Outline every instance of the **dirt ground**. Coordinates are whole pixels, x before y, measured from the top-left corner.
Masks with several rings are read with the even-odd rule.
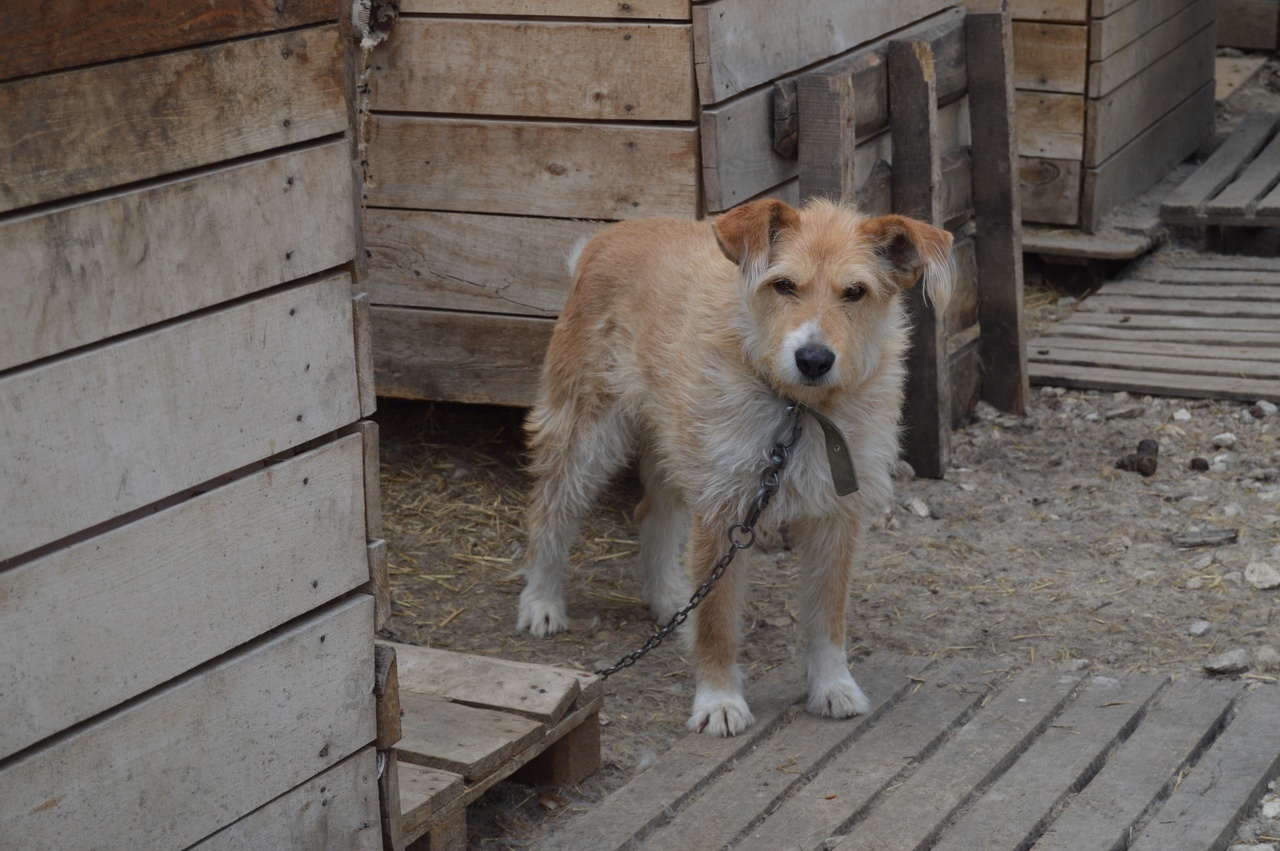
[[[1205,675],[1205,662],[1228,651],[1245,651],[1247,668],[1232,675],[1263,684],[1280,678],[1280,591],[1253,587],[1266,564],[1280,571],[1280,416],[1264,406],[1035,387],[1026,416],[1003,415],[985,405],[954,435],[952,465],[944,480],[898,479],[898,504],[868,531],[850,602],[849,648],[861,656],[882,649],[910,655],[999,657],[1008,665],[1066,664],[1104,671]],[[519,410],[381,401],[383,499],[396,611],[388,635],[397,640],[505,658],[590,669],[601,667],[642,643],[654,626],[639,596],[633,509],[641,494],[633,475],[617,483],[590,519],[573,557],[569,632],[540,640],[514,630],[526,492]],[[590,804],[620,786],[682,737],[694,686],[680,642],[674,640],[605,684],[602,770],[579,787],[544,791],[502,783],[469,810],[471,845],[478,848],[522,848],[549,830],[566,803]],[[753,573],[743,660],[749,676],[798,661],[801,648],[792,592],[800,566],[784,546],[776,545],[744,562]],[[1029,286],[1027,317],[1033,331],[1072,309],[1059,295]],[[1115,465],[1147,438],[1159,442],[1158,468],[1148,478]],[[1250,107],[1275,96],[1280,76],[1273,62],[1238,97]],[[1176,536],[1211,530],[1234,530],[1234,541],[1213,546],[1181,547]],[[1242,829],[1242,839],[1274,838],[1280,824],[1255,819]],[[1194,457],[1212,465],[1206,473],[1190,468]]]

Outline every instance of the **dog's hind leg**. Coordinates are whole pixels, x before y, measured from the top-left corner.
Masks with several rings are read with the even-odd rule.
[[[542,637],[568,628],[565,588],[568,551],[584,516],[610,478],[628,461],[632,451],[632,431],[618,404],[588,412],[565,407],[554,412],[541,402],[530,415],[529,424],[535,481],[527,520],[528,546],[523,569],[527,581],[519,602],[518,628]]]
[[[849,672],[846,647],[846,613],[850,575],[862,524],[855,513],[842,516],[810,518],[791,524],[800,548],[802,581],[800,606],[807,642],[805,660],[809,687],[808,710],[815,715],[842,718],[867,712],[870,703]]]
[[[642,456],[640,467],[645,489],[645,498],[637,512],[637,518],[640,522],[640,556],[643,574],[642,594],[656,620],[665,624],[689,600],[691,590],[686,571],[680,557],[680,550],[688,531],[688,509],[675,491],[665,483],[653,462]]]

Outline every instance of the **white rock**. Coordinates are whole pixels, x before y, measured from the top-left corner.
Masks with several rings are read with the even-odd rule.
[[[1264,671],[1275,671],[1280,670],[1280,651],[1271,646],[1265,645],[1254,649],[1254,661],[1258,668]]]
[[[1280,796],[1273,795],[1263,800],[1262,813],[1263,817],[1267,819],[1275,819],[1280,818]]]
[[[1229,851],[1277,851],[1276,845],[1269,843],[1256,843],[1254,844],[1237,844],[1231,845]]]
[[[1238,515],[1241,509],[1239,505],[1234,503],[1232,503],[1223,507],[1222,512],[1222,516],[1226,518],[1232,518]]]
[[[1229,432],[1225,432],[1215,436],[1212,440],[1213,447],[1220,448],[1229,449],[1235,446],[1237,439],[1233,433]]]
[[[1193,636],[1199,637],[1207,633],[1211,627],[1210,621],[1200,619],[1192,622],[1188,628],[1188,633]]]
[[[1199,571],[1203,571],[1213,564],[1216,558],[1215,553],[1205,553],[1197,558],[1193,563],[1193,567]]]
[[[1243,583],[1243,577],[1240,571],[1229,571],[1222,576],[1223,581],[1239,586]]]
[[[1247,565],[1244,572],[1244,579],[1257,590],[1268,590],[1280,588],[1280,571],[1266,562],[1256,561]]]
[[[1209,471],[1215,473],[1222,473],[1227,471],[1227,464],[1222,461],[1216,461],[1209,466]]]
[[[928,505],[918,497],[913,497],[906,503],[906,507],[918,516],[923,518],[930,516],[930,510]]]
[[[1190,412],[1184,408],[1181,408],[1173,414],[1173,419],[1178,422],[1188,422],[1193,418]]]
[[[1113,394],[1112,399],[1116,402],[1124,402],[1130,400],[1130,395],[1125,391],[1120,391]]]
[[[1078,302],[1077,298],[1073,296],[1063,296],[1056,301],[1056,305],[1060,307],[1067,307],[1076,305]]]
[[[1188,590],[1199,590],[1204,587],[1205,583],[1204,579],[1200,577],[1191,577],[1186,582],[1184,587]]]
[[[1238,648],[1220,654],[1207,660],[1204,665],[1206,672],[1222,674],[1238,673],[1248,670],[1250,666],[1250,655],[1248,649]]]
[[[1280,409],[1276,404],[1265,400],[1260,400],[1256,403],[1256,407],[1261,414],[1267,417],[1275,415]]]

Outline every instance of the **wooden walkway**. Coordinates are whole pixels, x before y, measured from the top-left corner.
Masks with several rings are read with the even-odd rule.
[[[1206,161],[1166,199],[1161,208],[1161,218],[1170,224],[1200,226],[1257,227],[1280,227],[1280,137],[1277,130],[1278,115],[1271,113],[1255,113],[1245,118],[1240,125]]]
[[[1280,769],[1280,687],[1142,675],[1103,676],[1037,666],[1013,675],[984,660],[930,660],[877,653],[854,670],[874,706],[866,717],[844,721],[816,719],[802,710],[803,687],[778,670],[747,687],[758,721],[744,736],[726,740],[691,734],[623,788],[581,815],[566,814],[564,826],[536,846],[541,851],[594,849],[841,849],[845,851],[892,849],[1021,849],[1191,851],[1226,847],[1236,823],[1266,791],[1266,784]]]
[[[1031,342],[1027,351],[1031,383],[1178,396],[1243,400],[1280,400],[1280,259],[1229,255],[1206,255],[1168,249],[1153,256],[1118,281],[1109,282],[1081,303],[1074,314]]]

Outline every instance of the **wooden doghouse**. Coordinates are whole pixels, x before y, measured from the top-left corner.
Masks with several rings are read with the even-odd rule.
[[[360,419],[373,411],[371,363],[351,287],[357,240],[349,54],[334,0],[245,0],[217,5],[120,0],[16,0],[0,9],[0,331],[0,846],[8,848],[381,848],[375,742],[374,629],[387,601],[369,593],[371,577],[382,578],[375,430]]]
[[[1025,221],[1078,227],[1091,234],[1111,210],[1145,191],[1198,148],[1212,132],[1214,119],[1214,64],[1217,0],[1012,0],[1022,208]]]
[[[1010,75],[997,26],[983,108],[1000,101],[980,165],[973,157],[964,8],[944,0],[880,0],[858,3],[817,0],[780,10],[769,0],[577,0],[405,0],[389,37],[368,59],[364,203],[378,392],[389,396],[524,405],[533,401],[542,356],[567,289],[566,259],[576,242],[609,221],[654,215],[702,217],[769,194],[798,203],[802,195],[825,193],[859,199],[871,212],[910,212],[956,231],[960,293],[949,318],[928,317],[917,356],[931,363],[915,372],[935,388],[913,434],[935,446],[917,461],[936,474],[945,466],[945,432],[971,409],[982,388],[999,406],[1017,410],[1026,396],[1018,315],[1021,270],[1015,220],[999,219],[1017,206],[1014,193],[983,195],[989,228],[973,233],[974,189],[1012,185],[1011,136],[1005,80]],[[913,57],[894,58],[896,45],[915,44]]]

